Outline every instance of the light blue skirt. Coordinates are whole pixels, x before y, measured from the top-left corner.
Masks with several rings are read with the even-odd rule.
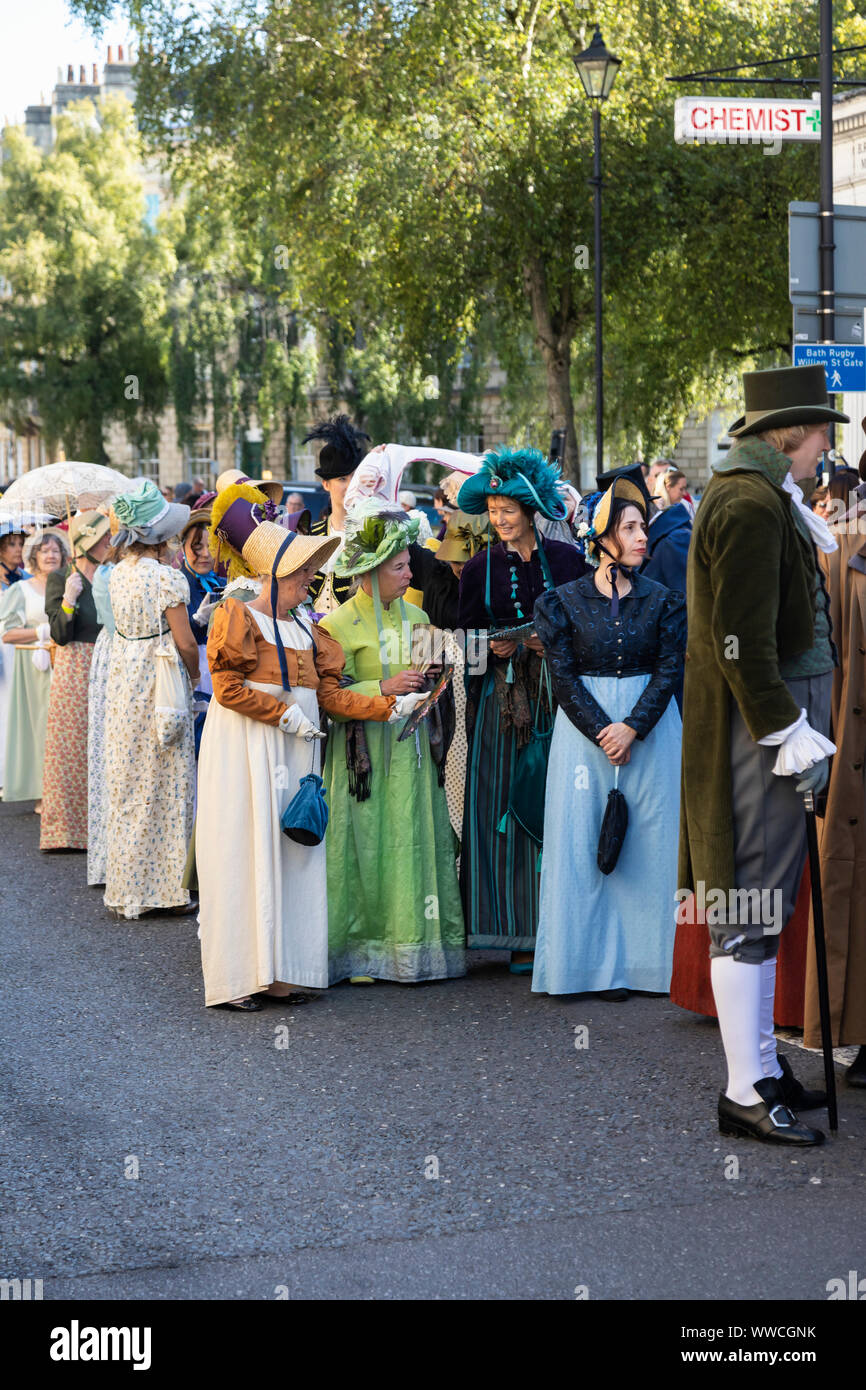
[[[532,985],[533,992],[556,994],[600,991],[619,988],[665,994],[670,986],[675,927],[682,723],[673,698],[659,721],[645,739],[632,742],[630,762],[616,771],[600,748],[578,731],[561,708],[556,715],[546,787],[544,840],[540,892],[540,915]],[[584,684],[614,723],[626,718],[649,682],[648,674],[627,677],[585,676]],[[601,874],[596,861],[598,839],[609,793],[616,783],[628,803],[628,827],[618,862],[610,875]]]

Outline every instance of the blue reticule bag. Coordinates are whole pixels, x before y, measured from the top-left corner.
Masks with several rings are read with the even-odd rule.
[[[319,775],[312,772],[301,779],[298,790],[281,817],[281,829],[292,840],[302,845],[313,846],[321,844],[326,831],[329,815],[323,781]]]

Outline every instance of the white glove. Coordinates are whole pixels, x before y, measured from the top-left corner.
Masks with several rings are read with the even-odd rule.
[[[193,615],[193,620],[200,626],[206,628],[211,616],[220,603],[221,599],[221,595],[207,595]]]
[[[31,659],[32,663],[36,669],[42,672],[48,671],[51,666],[49,651],[43,646],[38,649],[31,651]]]
[[[44,647],[48,646],[50,642],[50,627],[48,623],[43,623],[36,626],[36,639],[39,644]]]
[[[63,594],[63,604],[68,607],[74,607],[81,593],[83,586],[83,580],[81,574],[76,570],[67,578]]]
[[[323,739],[327,736],[305,716],[297,703],[290,704],[279,721],[279,727],[284,733],[304,738],[310,741],[314,739]]]
[[[799,719],[786,728],[768,735],[757,741],[764,746],[779,746],[779,752],[772,770],[776,776],[789,776],[801,773],[836,751],[836,746],[807,723],[805,708],[801,710]]]
[[[427,698],[429,692],[424,691],[420,692],[413,692],[395,697],[395,705],[388,722],[393,723],[408,717],[417,705]]]

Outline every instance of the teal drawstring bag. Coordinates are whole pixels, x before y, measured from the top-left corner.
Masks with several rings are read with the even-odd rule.
[[[329,815],[324,784],[320,776],[312,772],[300,780],[299,788],[281,817],[281,830],[294,842],[307,846],[315,846],[323,841],[327,827]]]

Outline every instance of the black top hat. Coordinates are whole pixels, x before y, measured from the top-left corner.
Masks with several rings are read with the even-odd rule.
[[[341,414],[327,420],[317,422],[304,439],[304,443],[316,440],[325,441],[320,453],[315,473],[324,480],[346,476],[354,472],[365,455],[364,441],[369,441],[371,437],[353,426],[347,415]]]
[[[772,429],[801,424],[819,424],[833,421],[847,424],[849,417],[829,405],[826,375],[823,365],[818,364],[743,373],[743,383],[746,412],[729,427],[728,435],[742,437]]]
[[[631,465],[622,466],[596,475],[597,488],[602,492],[606,492],[618,478],[626,479],[639,489],[645,500],[648,514],[652,512],[654,505],[647,488],[641,464],[635,463]]]

